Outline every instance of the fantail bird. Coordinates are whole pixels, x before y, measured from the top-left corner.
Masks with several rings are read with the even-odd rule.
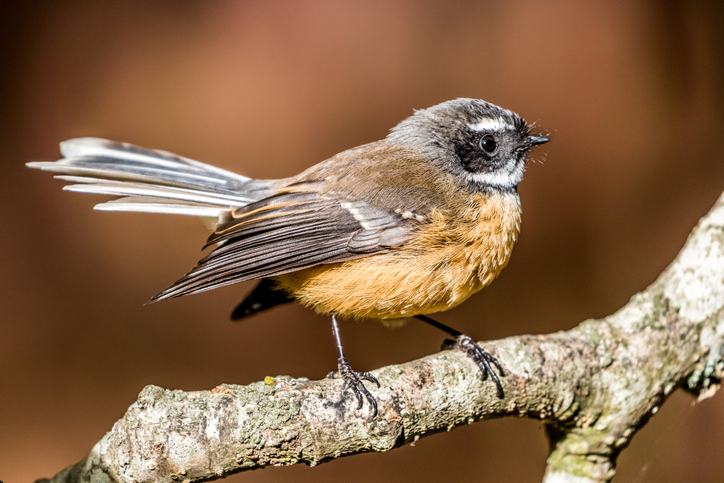
[[[460,98],[419,111],[398,124],[385,139],[345,151],[288,179],[256,180],[172,154],[95,138],[78,138],[61,143],[62,159],[56,162],[33,162],[27,166],[60,174],[56,177],[73,183],[64,190],[110,195],[121,197],[94,207],[98,210],[150,212],[212,217],[217,223],[205,246],[216,247],[176,283],[154,296],[153,301],[195,293],[249,279],[261,279],[231,315],[238,319],[293,300],[331,317],[338,353],[338,370],[362,407],[363,393],[377,414],[376,402],[361,380],[378,383],[371,374],[352,371],[343,354],[336,317],[395,319],[415,316],[455,337],[455,346],[470,355],[481,368],[483,380],[490,374],[502,398],[502,385],[491,364],[504,374],[498,362],[468,336],[432,320],[426,315],[450,309],[490,283],[507,264],[520,227],[521,213],[517,187],[522,178],[527,154],[532,147],[550,139],[530,133],[530,128],[517,114],[481,100]]]

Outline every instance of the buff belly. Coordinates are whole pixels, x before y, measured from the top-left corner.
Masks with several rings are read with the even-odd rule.
[[[279,288],[284,290],[302,304],[322,313],[354,318],[394,319],[438,312],[456,306],[490,283],[507,264],[520,228],[520,203],[516,193],[489,195],[475,195],[463,210],[458,210],[455,223],[448,223],[450,216],[435,211],[413,241],[380,254],[334,264],[322,265],[276,277]]]

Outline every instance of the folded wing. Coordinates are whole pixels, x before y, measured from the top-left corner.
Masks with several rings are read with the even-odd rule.
[[[282,193],[232,211],[227,219],[220,222],[216,230],[210,237],[207,245],[219,246],[200,261],[197,266],[170,287],[155,296],[153,301],[207,290],[245,280],[271,277],[325,263],[333,263],[371,255],[402,244],[411,238],[417,222],[376,208],[363,202],[350,202],[326,198],[313,191],[294,191]]]

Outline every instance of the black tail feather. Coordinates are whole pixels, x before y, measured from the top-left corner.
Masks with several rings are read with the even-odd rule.
[[[236,306],[231,315],[231,320],[237,320],[248,317],[265,310],[272,308],[276,306],[294,301],[295,300],[284,292],[275,288],[275,284],[272,280],[266,279],[262,279],[250,293]]]

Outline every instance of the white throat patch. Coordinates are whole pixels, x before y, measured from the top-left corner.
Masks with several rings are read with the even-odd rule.
[[[466,173],[466,178],[472,182],[505,189],[515,188],[522,180],[524,169],[524,163],[514,160],[510,160],[506,166],[497,170],[490,172]]]

